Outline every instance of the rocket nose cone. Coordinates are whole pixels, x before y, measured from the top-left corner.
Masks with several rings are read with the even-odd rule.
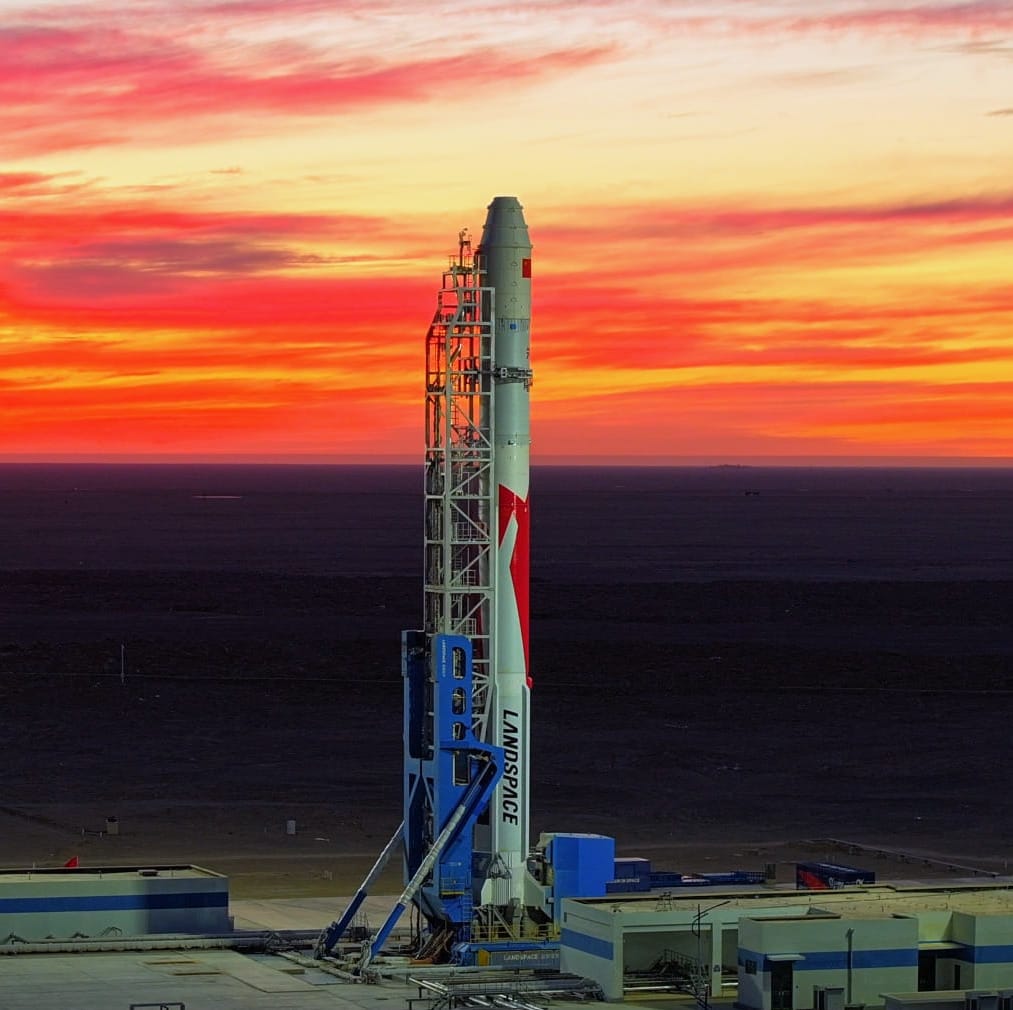
[[[494,208],[505,209],[513,209],[522,210],[518,197],[502,195],[494,197],[488,207],[489,211]]]
[[[492,246],[530,247],[530,240],[522,206],[515,196],[496,196],[487,207],[487,216],[483,230],[480,246],[485,249]]]

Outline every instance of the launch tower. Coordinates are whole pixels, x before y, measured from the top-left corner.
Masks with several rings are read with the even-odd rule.
[[[423,629],[403,632],[404,722],[404,821],[343,917],[322,933],[316,952],[325,954],[340,936],[397,842],[403,843],[405,889],[393,913],[370,946],[376,954],[406,904],[414,902],[428,926],[426,956],[440,959],[453,944],[471,939],[473,923],[487,936],[518,936],[523,922],[529,805],[529,521],[531,245],[521,206],[515,197],[496,197],[490,205],[479,246],[474,251],[467,230],[460,232],[458,249],[445,271],[426,339],[426,419]]]

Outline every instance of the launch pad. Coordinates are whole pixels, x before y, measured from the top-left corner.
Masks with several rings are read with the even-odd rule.
[[[376,977],[371,965],[383,953],[405,911],[413,909],[412,925],[390,954],[397,962],[475,966],[535,963],[557,969],[561,944],[578,935],[564,926],[564,901],[661,888],[764,885],[763,871],[694,875],[652,873],[646,860],[615,860],[615,839],[592,833],[543,833],[534,845],[529,837],[531,678],[529,648],[529,512],[532,246],[520,203],[513,197],[493,199],[477,250],[465,228],[443,275],[425,345],[425,408],[423,628],[402,632],[403,722],[403,819],[343,914],[321,932],[313,954],[339,965],[356,979]],[[356,916],[391,856],[403,852],[403,890],[378,931],[364,930]]]

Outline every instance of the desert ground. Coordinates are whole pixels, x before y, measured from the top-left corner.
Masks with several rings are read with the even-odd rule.
[[[795,857],[846,859],[890,876],[921,876],[933,869],[839,850],[821,839],[846,839],[1003,871],[1013,846],[1009,728],[1013,705],[1012,496],[973,501],[823,493],[819,501],[720,488],[672,499],[663,488],[614,489],[614,497],[549,484],[536,528],[532,564],[532,829],[612,833],[623,854],[650,856],[658,868],[684,870],[778,867],[787,880]],[[73,855],[90,865],[194,863],[228,874],[234,897],[349,894],[400,820],[401,702],[399,631],[416,625],[421,607],[417,530],[421,508],[412,481],[348,492],[283,488],[272,497],[242,485],[231,499],[198,497],[195,478],[144,492],[16,487],[0,497],[0,701],[1,709],[0,866],[59,865]],[[198,492],[235,489],[204,476]],[[380,888],[396,891],[400,872],[392,866]],[[616,511],[634,493],[633,516]]]

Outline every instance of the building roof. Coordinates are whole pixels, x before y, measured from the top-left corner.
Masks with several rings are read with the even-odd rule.
[[[1013,878],[1005,877],[984,882],[979,879],[866,885],[829,890],[801,890],[766,887],[749,889],[698,888],[633,895],[609,895],[603,898],[571,899],[578,905],[615,914],[656,916],[660,911],[677,920],[690,920],[703,913],[709,921],[775,915],[783,908],[783,915],[806,914],[811,907],[850,917],[905,914],[936,910],[960,911],[975,914],[1013,914]]]
[[[221,874],[195,865],[148,865],[140,867],[97,867],[10,869],[6,870],[0,869],[0,886],[15,884],[22,885],[29,882],[44,882],[48,884],[79,883],[83,881],[110,880],[120,881],[138,879],[196,879],[200,878],[227,879]]]

